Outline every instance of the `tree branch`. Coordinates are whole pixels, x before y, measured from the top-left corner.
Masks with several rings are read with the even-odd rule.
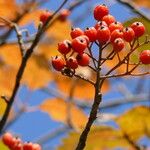
[[[3,116],[0,122],[0,133],[1,133],[3,129],[8,117],[13,103],[15,99],[15,97],[17,93],[20,86],[20,82],[22,78],[27,62],[33,52],[34,49],[40,40],[41,37],[45,31],[45,30],[47,26],[47,25],[59,11],[65,4],[68,0],[64,0],[63,2],[58,9],[54,12],[52,16],[50,16],[46,22],[43,26],[43,27],[39,29],[36,36],[34,41],[33,42],[31,46],[27,51],[25,55],[22,57],[22,61],[18,70],[16,77],[15,85],[11,96],[9,100],[9,103],[8,103]]]

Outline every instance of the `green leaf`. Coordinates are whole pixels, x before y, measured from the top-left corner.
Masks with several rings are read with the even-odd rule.
[[[9,150],[1,141],[0,143],[0,150]]]

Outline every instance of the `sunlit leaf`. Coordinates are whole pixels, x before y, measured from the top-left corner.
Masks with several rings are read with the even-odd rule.
[[[0,144],[0,149],[3,150],[9,150],[1,141]]]
[[[58,87],[61,91],[66,93],[67,94],[68,94],[70,90],[73,85],[74,84],[75,84],[74,93],[74,97],[76,97],[83,100],[89,100],[89,101],[93,100],[95,91],[94,90],[94,86],[89,83],[77,78],[75,79],[64,76],[63,76],[60,74],[56,74],[55,76],[55,80]],[[109,81],[106,81],[103,86],[102,89],[103,94],[104,92],[108,92],[109,88],[110,88],[109,83]],[[83,67],[82,69],[84,70]]]
[[[139,6],[142,7],[142,6],[147,7],[149,8],[150,6],[150,1],[148,0],[141,0],[143,1],[139,0],[131,0]]]
[[[123,137],[121,132],[110,127],[106,127],[105,126],[101,127],[98,127],[94,128],[91,130],[87,139],[85,150],[98,150],[109,149],[120,148],[127,147],[125,148],[130,148],[130,146],[127,142]],[[57,149],[60,150],[66,150],[75,149],[77,145],[77,143],[79,139],[79,133],[72,132],[64,139],[63,140],[63,144]]]
[[[87,116],[85,115],[83,111],[78,108],[73,104],[67,105],[69,104],[65,101],[61,99],[49,99],[45,100],[45,102],[41,104],[40,109],[43,111],[48,113],[51,117],[53,119],[57,121],[63,122],[63,123],[67,124],[68,116],[69,114],[70,116],[71,122],[72,123],[74,127],[78,129],[83,127],[85,124],[87,120]],[[68,111],[68,107],[69,109],[70,111]],[[70,112],[70,114],[68,113]]]
[[[125,114],[122,115],[116,120],[120,127],[125,133],[129,135],[131,139],[136,140],[140,138],[145,135],[149,136],[150,134],[150,111],[149,107],[143,106],[138,106],[134,108],[133,108],[125,113]]]

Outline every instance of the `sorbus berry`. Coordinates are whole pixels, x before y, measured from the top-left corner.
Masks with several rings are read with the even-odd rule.
[[[88,66],[90,61],[90,57],[85,53],[84,53],[81,55],[78,54],[76,57],[77,61],[80,66]]]
[[[23,145],[23,150],[33,150],[33,144],[30,142],[25,142]]]
[[[119,38],[117,38],[117,40],[116,38],[112,44],[113,45],[113,49],[115,52],[119,52],[120,51],[125,47],[125,43],[123,39]]]
[[[135,38],[135,34],[133,29],[129,27],[125,28],[123,30],[123,37],[125,41],[130,42]]]
[[[96,41],[97,37],[97,30],[93,27],[89,27],[91,28],[87,28],[84,32],[84,34],[88,37],[90,42],[92,42]]]
[[[60,13],[59,18],[61,21],[65,21],[70,14],[70,11],[67,9],[63,9]]]
[[[94,26],[97,31],[100,27],[105,26],[107,27],[108,26],[106,22],[104,21],[99,21],[94,25],[96,26]]]
[[[137,37],[137,38],[141,36],[145,33],[145,26],[140,22],[134,22],[131,26],[131,27],[134,31],[135,33],[135,37]]]
[[[47,20],[52,14],[52,13],[46,10],[47,11],[43,11],[40,15],[40,21],[44,24],[45,24]]]
[[[10,149],[14,150],[22,150],[23,146],[22,143],[18,143],[20,144],[16,144],[13,146],[14,147]]]
[[[112,32],[117,29],[122,30],[123,30],[123,26],[122,23],[118,22],[114,22],[109,25],[110,32]]]
[[[53,66],[55,70],[60,71],[64,68],[65,64],[65,63],[64,59],[60,56],[55,56],[57,57],[53,57],[52,60],[52,66]]]
[[[8,132],[6,133],[2,136],[2,139],[3,143],[9,147],[10,146],[14,143],[13,141],[13,137],[11,133]]]
[[[84,51],[87,47],[87,42],[85,38],[81,36],[78,37],[72,40],[72,47],[74,51],[80,54],[83,54]]]
[[[58,43],[58,50],[61,54],[65,54],[65,55],[70,52],[71,48],[71,42],[69,40],[65,40],[62,42]]]
[[[86,40],[87,44],[87,46],[90,42],[89,38],[85,35],[81,35],[80,37],[84,38]]]
[[[66,63],[67,67],[68,67],[72,69],[76,69],[78,67],[78,63],[76,59],[73,57],[69,57]]]
[[[109,10],[107,6],[103,4],[104,5],[99,5],[94,8],[94,18],[99,21],[104,17],[104,16],[109,14]]]
[[[108,26],[112,23],[116,21],[115,17],[109,14],[107,15],[102,18],[102,21],[106,22]]]
[[[150,50],[145,50],[141,52],[140,55],[140,61],[144,64],[150,64]]]
[[[110,41],[112,42],[117,38],[123,38],[123,32],[122,31],[117,29],[118,30],[114,30],[111,34],[111,38]]]
[[[109,42],[110,36],[110,31],[108,27],[104,26],[100,27],[97,31],[97,38],[100,43],[101,44],[105,44],[108,40]]]
[[[73,28],[71,32],[70,33],[70,34],[72,38],[73,39],[79,36],[84,35],[84,31],[79,28]]]
[[[39,144],[35,143],[34,143],[32,147],[33,149],[34,150],[42,150],[41,146]]]

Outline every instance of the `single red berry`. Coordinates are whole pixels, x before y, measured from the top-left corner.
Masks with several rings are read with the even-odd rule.
[[[70,11],[67,9],[63,9],[60,13],[59,18],[61,21],[65,21],[68,17],[70,15]]]
[[[30,142],[25,142],[23,145],[23,150],[33,150],[33,144]]]
[[[150,64],[150,50],[145,50],[141,52],[140,56],[140,60],[142,63],[143,64]]]
[[[123,30],[123,37],[125,41],[130,42],[135,38],[135,34],[133,29],[129,27],[125,28]]]
[[[90,42],[89,38],[85,35],[81,35],[80,37],[84,38],[86,40],[87,44],[87,46]]]
[[[65,40],[62,42],[58,43],[58,50],[61,54],[65,54],[65,55],[71,51],[71,42],[69,40]]]
[[[121,38],[117,38],[117,40],[116,38],[112,44],[113,45],[113,49],[115,52],[119,52],[125,47],[125,43],[123,39]]]
[[[146,30],[144,25],[140,22],[134,22],[131,26],[131,27],[134,31],[135,33],[135,37],[137,37],[137,38],[141,36],[145,33],[145,29]]]
[[[117,29],[118,30],[114,30],[111,34],[111,38],[110,41],[113,42],[114,42],[115,39],[119,38],[123,38],[123,32],[122,31]]]
[[[57,57],[53,57],[52,60],[52,66],[53,66],[55,70],[60,71],[64,68],[65,64],[65,63],[64,59],[60,56],[55,56]]]
[[[83,54],[84,51],[87,47],[87,42],[85,38],[81,36],[78,37],[72,40],[72,47],[74,51],[80,54]]]
[[[96,41],[97,37],[97,30],[93,27],[89,27],[91,28],[87,28],[84,32],[84,34],[88,37],[90,42],[92,42]]]
[[[81,54],[83,55],[77,55],[76,57],[77,61],[80,66],[88,66],[90,62],[90,57],[85,53]]]
[[[107,6],[103,4],[104,5],[99,5],[94,8],[94,18],[99,21],[104,17],[104,16],[109,14],[109,10]]]
[[[66,63],[67,67],[72,68],[70,69],[74,69],[78,68],[78,64],[77,60],[73,57],[69,57]]]
[[[2,139],[3,143],[7,146],[11,146],[14,142],[13,141],[13,137],[11,133],[7,132],[2,136]]]
[[[122,23],[118,22],[114,22],[109,25],[110,32],[112,32],[117,29],[122,30],[123,30],[124,27],[123,27]]]
[[[79,36],[84,35],[84,31],[79,28],[73,28],[71,32],[70,33],[70,34],[72,38],[73,39]]]
[[[100,27],[97,31],[97,38],[100,44],[105,44],[108,40],[109,42],[110,36],[110,31],[108,27],[104,26]]]
[[[40,21],[44,24],[45,24],[47,20],[52,14],[51,12],[47,11],[43,11],[40,15]]]
[[[13,137],[13,139],[12,139],[12,144],[9,146],[8,147],[13,150],[15,150],[20,147],[19,145],[22,144],[22,140],[19,137]],[[16,148],[16,149],[15,148]]]
[[[114,23],[116,21],[115,17],[109,14],[107,15],[102,18],[102,21],[106,22],[108,26],[112,23]]]
[[[94,25],[96,26],[94,26],[97,31],[100,27],[104,26],[108,27],[107,23],[104,21],[99,21]]]
[[[35,143],[33,145],[33,150],[42,150],[41,146],[39,144]]]
[[[22,143],[18,143],[20,144],[16,144],[13,146],[14,147],[10,149],[12,150],[22,150],[23,146]]]

